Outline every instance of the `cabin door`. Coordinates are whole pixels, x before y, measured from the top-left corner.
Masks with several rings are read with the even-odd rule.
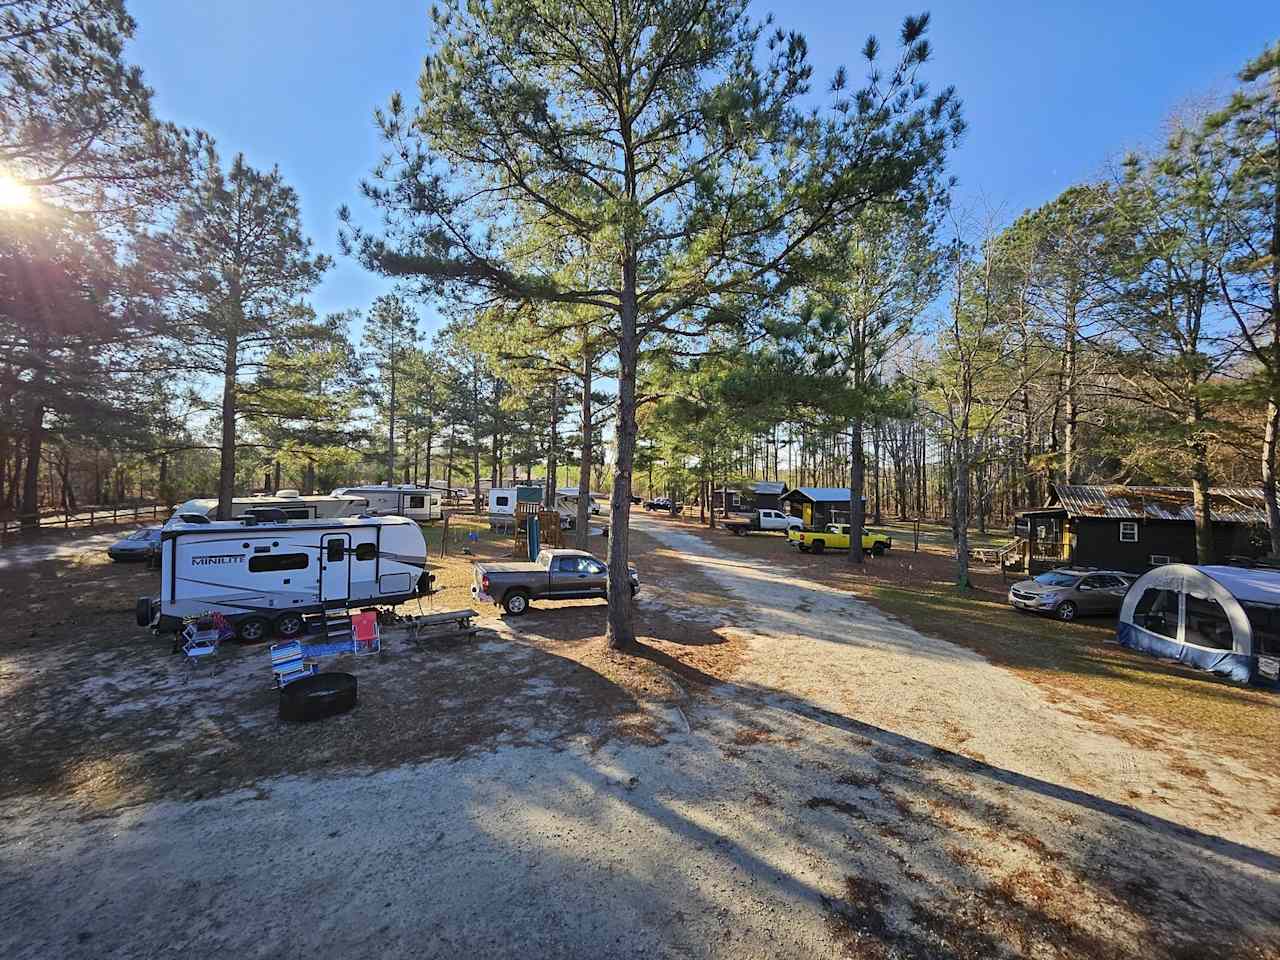
[[[320,601],[325,602],[347,600],[350,593],[350,536],[346,534],[330,534],[322,537],[320,555]]]

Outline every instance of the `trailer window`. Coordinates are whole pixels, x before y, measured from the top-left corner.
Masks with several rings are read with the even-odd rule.
[[[309,565],[309,556],[304,553],[291,553],[289,554],[271,554],[255,555],[249,558],[248,568],[250,572],[271,572],[306,569]]]
[[[495,505],[500,507],[504,507],[509,505],[509,498],[506,496],[495,496]]]
[[[305,509],[289,509],[284,511],[286,518],[290,520],[304,520],[309,518],[309,512]]]
[[[367,561],[374,560],[377,555],[377,549],[375,544],[371,543],[361,543],[356,546],[355,551],[355,558],[360,561]]]
[[[339,538],[335,538],[328,541],[326,547],[326,561],[330,563],[341,563],[344,558],[345,552],[345,541]]]
[[[423,496],[411,496],[409,499],[409,509],[423,509],[425,505],[425,501]]]

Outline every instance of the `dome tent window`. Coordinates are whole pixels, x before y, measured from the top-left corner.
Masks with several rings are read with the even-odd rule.
[[[1233,636],[1231,624],[1221,605],[1214,598],[1202,598],[1188,592],[1185,601],[1185,617],[1184,640],[1187,643],[1212,649],[1233,650]]]
[[[1163,589],[1149,589],[1141,596],[1133,615],[1133,622],[1151,631],[1172,639],[1177,639],[1179,612],[1179,596],[1177,592]]]

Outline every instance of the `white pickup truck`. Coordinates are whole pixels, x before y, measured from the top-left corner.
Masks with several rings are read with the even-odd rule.
[[[762,509],[754,512],[749,519],[726,519],[722,525],[736,536],[743,536],[751,532],[764,531],[786,532],[793,529],[803,529],[803,522],[800,517],[788,515],[774,509]]]

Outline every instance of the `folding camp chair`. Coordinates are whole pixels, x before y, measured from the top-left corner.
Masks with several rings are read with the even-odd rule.
[[[188,665],[192,667],[216,653],[221,640],[228,635],[225,620],[216,621],[210,618],[201,618],[186,625],[181,634],[182,643],[181,650],[186,657]]]
[[[351,616],[353,643],[353,653],[358,656],[376,653],[380,651],[380,630],[377,619],[378,615],[376,611],[365,611]]]
[[[317,669],[315,661],[306,660],[303,655],[303,649],[300,641],[294,640],[289,642],[272,645],[270,650],[272,669],[276,687],[283,687],[293,681],[316,673]]]

